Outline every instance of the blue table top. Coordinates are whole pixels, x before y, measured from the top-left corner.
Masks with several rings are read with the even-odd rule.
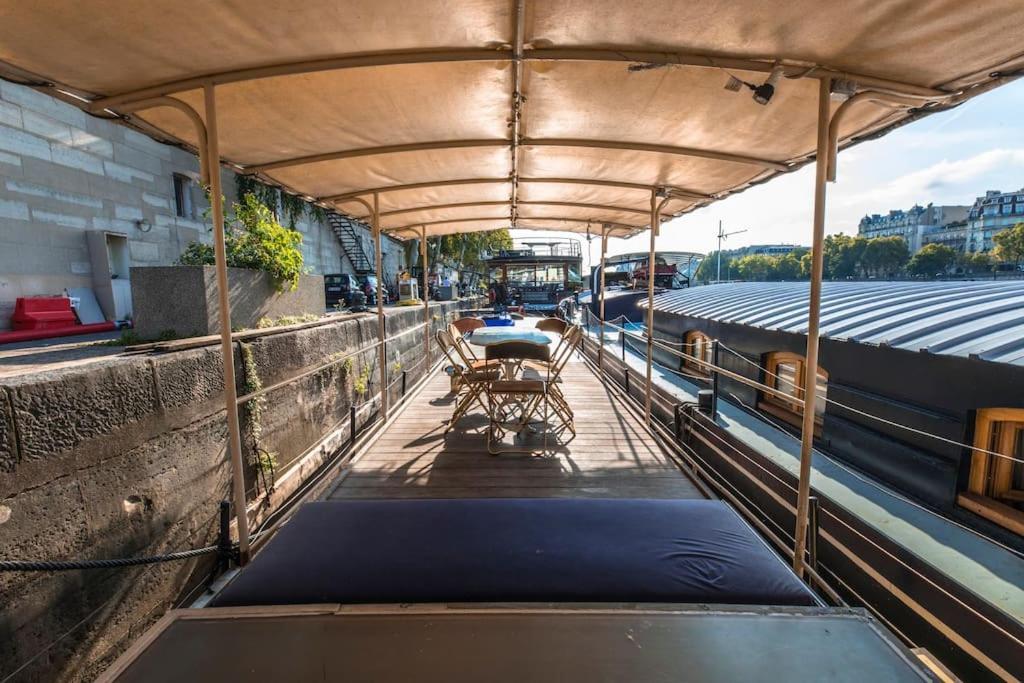
[[[468,339],[469,343],[479,346],[485,346],[506,341],[523,341],[538,344],[549,344],[553,341],[548,335],[541,331],[531,328],[505,327],[486,327],[473,330]]]

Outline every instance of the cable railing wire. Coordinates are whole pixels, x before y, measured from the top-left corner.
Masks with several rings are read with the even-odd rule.
[[[862,416],[918,435],[928,437],[945,443],[988,455],[1005,459],[1018,463],[1024,464],[1024,459],[1019,458],[961,442],[928,432],[884,418],[845,404],[826,396],[820,397],[828,403]],[[768,375],[801,390],[796,384],[772,372],[725,345],[720,343],[721,348]]]
[[[826,396],[822,397],[827,403],[886,425],[951,445],[987,455],[1004,459],[1017,463],[1024,464],[1024,459],[961,442],[897,422],[842,403]],[[804,400],[777,388],[734,373],[725,368],[688,354],[682,354],[665,344],[663,340],[653,339],[652,344],[668,352],[707,368],[709,371],[716,372],[766,392],[781,395],[802,409],[804,405]],[[728,352],[769,376],[775,378],[792,387],[802,391],[803,387],[770,371],[719,341],[719,345]],[[605,323],[620,330],[624,333],[639,338],[643,337],[606,321]]]

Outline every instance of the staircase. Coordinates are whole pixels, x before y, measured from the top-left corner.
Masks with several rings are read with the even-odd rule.
[[[357,232],[358,221],[329,210],[326,215],[328,222],[352,265],[357,275],[364,275],[374,271],[375,267],[372,257],[367,255],[363,248],[362,243]]]

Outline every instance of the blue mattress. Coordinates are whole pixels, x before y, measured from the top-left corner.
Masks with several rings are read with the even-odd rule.
[[[816,605],[815,597],[732,509],[716,500],[468,499],[316,502],[304,505],[255,559],[212,601],[215,606],[341,603],[563,602],[649,602],[783,605]]]

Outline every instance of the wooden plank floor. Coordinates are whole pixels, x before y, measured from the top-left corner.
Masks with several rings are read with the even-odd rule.
[[[637,419],[620,405],[585,364],[574,358],[563,371],[563,390],[576,415],[577,438],[558,444],[546,455],[504,454],[492,457],[486,450],[486,421],[480,408],[466,416],[451,432],[444,433],[455,402],[446,375],[438,373],[387,430],[352,465],[328,497],[332,499],[369,498],[559,497],[620,498],[704,498],[695,484],[676,467],[654,439],[645,433]],[[572,436],[567,432],[561,442]]]

